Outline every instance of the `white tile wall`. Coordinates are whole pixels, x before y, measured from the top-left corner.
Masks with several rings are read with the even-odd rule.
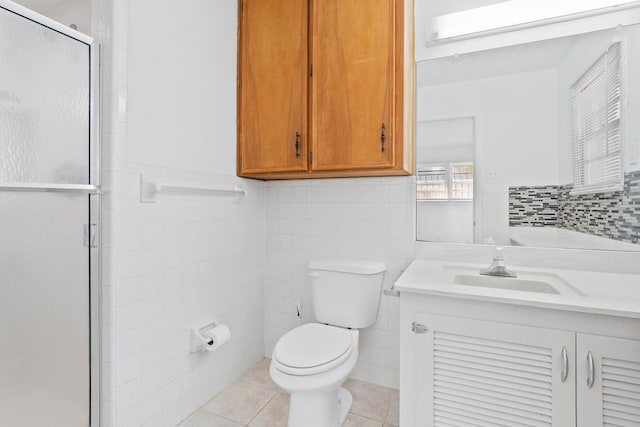
[[[232,173],[235,160],[235,118],[228,115],[235,110],[235,93],[227,87],[235,87],[235,38],[236,4],[196,0],[192,6],[202,11],[200,32],[179,31],[171,33],[172,40],[188,57],[208,52],[199,69],[208,76],[196,80],[203,93],[217,93],[216,98],[192,96],[191,102],[171,106],[171,117],[158,121],[158,110],[172,100],[164,95],[181,91],[185,81],[192,78],[188,67],[177,67],[161,82],[130,79],[130,67],[154,69],[162,58],[146,53],[144,44],[130,42],[160,29],[175,28],[176,20],[186,25],[196,25],[194,17],[182,20],[174,16],[175,7],[168,1],[131,3],[127,0],[93,1],[93,24],[102,47],[103,67],[103,164],[104,168],[102,317],[103,321],[102,427],[174,426],[234,380],[264,355],[264,286],[265,216],[264,182],[238,179]],[[139,177],[141,173],[208,183],[226,188],[240,182],[250,194],[237,205],[229,197],[165,196],[154,204],[139,203]],[[214,353],[189,353],[189,330],[209,323],[215,317],[231,327],[232,340]],[[172,153],[177,150],[185,154],[177,164]],[[218,37],[203,37],[202,31],[217,32]],[[150,138],[151,133],[157,135],[159,128],[163,138]],[[216,113],[223,104],[226,114]],[[128,130],[135,128],[134,139]]]
[[[413,177],[390,177],[386,178],[369,178],[272,181],[266,184],[267,225],[265,299],[265,355],[270,357],[278,338],[297,325],[296,302],[301,298],[303,322],[313,321],[306,270],[306,264],[311,258],[335,256],[385,261],[388,268],[384,278],[384,287],[389,288],[414,255],[414,210],[412,202],[415,182]],[[360,359],[351,377],[386,386],[398,388],[399,349],[399,298],[382,297],[376,324],[361,332]]]
[[[226,197],[160,196],[158,203],[144,204],[139,202],[138,185],[139,175],[149,168],[130,163],[128,170],[110,173],[114,189],[124,184],[128,190],[118,193],[116,207],[104,214],[113,234],[111,252],[115,256],[113,285],[115,292],[115,316],[110,327],[114,329],[116,344],[114,359],[117,426],[175,425],[239,376],[263,355],[263,285],[265,244],[263,182],[242,181],[249,194],[239,205]],[[210,323],[216,317],[231,327],[232,340],[216,352],[191,354],[189,350],[189,330]],[[198,181],[204,181],[207,175],[163,169],[163,175],[175,178],[198,177]],[[227,188],[240,179],[226,176],[209,176],[207,181]]]

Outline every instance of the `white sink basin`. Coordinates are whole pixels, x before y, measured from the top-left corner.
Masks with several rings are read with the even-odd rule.
[[[493,276],[478,276],[463,274],[454,275],[454,283],[459,285],[476,286],[500,289],[505,289],[521,291],[554,294],[560,294],[560,292],[547,282],[534,280],[529,280],[517,278],[512,278]]]
[[[513,270],[518,274],[518,278],[514,278],[480,275],[479,269],[469,266],[443,265],[445,273],[443,278],[452,285],[459,285],[515,291],[562,295],[584,295],[568,282],[554,273],[527,271]]]

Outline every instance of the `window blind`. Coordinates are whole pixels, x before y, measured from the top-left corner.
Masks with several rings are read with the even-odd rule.
[[[622,185],[622,167],[620,131],[621,127],[621,106],[620,43],[615,43],[599,58],[571,88],[572,106],[572,127],[574,175],[574,193],[600,192],[620,190]]]

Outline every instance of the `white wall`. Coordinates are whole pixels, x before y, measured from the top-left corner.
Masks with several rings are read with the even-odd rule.
[[[472,201],[418,201],[416,209],[416,237],[417,241],[437,242],[460,243],[473,243],[474,235],[473,217],[474,207]]]
[[[104,68],[104,141],[105,188],[103,224],[103,426],[174,426],[264,357],[264,280],[265,226],[264,182],[235,178],[236,2],[215,2],[194,0],[178,5],[167,0],[97,0],[94,20],[103,26],[97,37],[103,44]],[[139,173],[190,180],[228,188],[239,182],[250,193],[239,205],[224,197],[166,196],[153,205],[139,202]],[[189,353],[189,330],[211,322],[216,317],[231,327],[232,341],[214,353]]]
[[[145,164],[161,164],[168,167],[206,170],[235,176],[236,130],[236,54],[237,2],[217,2],[193,0],[179,4],[169,1],[136,0],[130,2],[129,30],[128,95],[129,126],[128,131],[130,160]]]
[[[367,178],[273,181],[267,183],[267,248],[265,355],[270,357],[276,342],[284,333],[298,325],[296,314],[296,301],[301,298],[303,322],[313,321],[306,267],[309,260],[316,257],[346,257],[384,261],[388,265],[384,277],[384,285],[388,289],[412,259],[415,237],[413,223],[415,212],[415,177],[395,177],[391,178]],[[399,375],[399,298],[383,296],[375,325],[361,331],[360,357],[351,377],[379,384],[398,388]]]
[[[416,148],[415,153],[417,166],[445,162],[472,162],[474,159],[474,154],[475,127],[473,118],[467,117],[450,117],[445,119],[425,122],[420,120],[416,125]]]
[[[508,187],[520,185],[544,185],[557,184],[559,179],[557,145],[558,132],[557,89],[555,69],[527,73],[522,73],[435,86],[419,87],[417,98],[417,121],[452,117],[475,116],[476,132],[476,218],[480,242],[491,236],[497,244],[508,244]]]

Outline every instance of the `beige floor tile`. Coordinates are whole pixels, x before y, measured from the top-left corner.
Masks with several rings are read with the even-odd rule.
[[[218,416],[214,414],[203,411],[198,411],[189,418],[179,425],[179,427],[242,427],[242,425],[223,418]]]
[[[382,423],[374,420],[357,415],[350,413],[347,417],[342,427],[382,427]]]
[[[392,389],[360,381],[350,379],[345,382],[344,387],[352,393],[353,397],[353,404],[350,412],[355,414],[381,422],[385,420],[389,408]]]
[[[287,427],[289,407],[289,394],[277,394],[267,405],[249,424],[250,427]]]
[[[238,381],[220,393],[210,401],[202,408],[203,410],[246,425],[277,393],[266,387],[255,384],[251,384]]]
[[[388,412],[386,416],[385,423],[392,426],[399,426],[399,391],[394,389],[390,390],[390,403]]]
[[[242,381],[267,387],[271,389],[280,393],[283,393],[284,391],[272,381],[270,375],[269,370],[271,359],[267,358],[263,358],[263,360],[259,362],[249,369],[239,380]]]

